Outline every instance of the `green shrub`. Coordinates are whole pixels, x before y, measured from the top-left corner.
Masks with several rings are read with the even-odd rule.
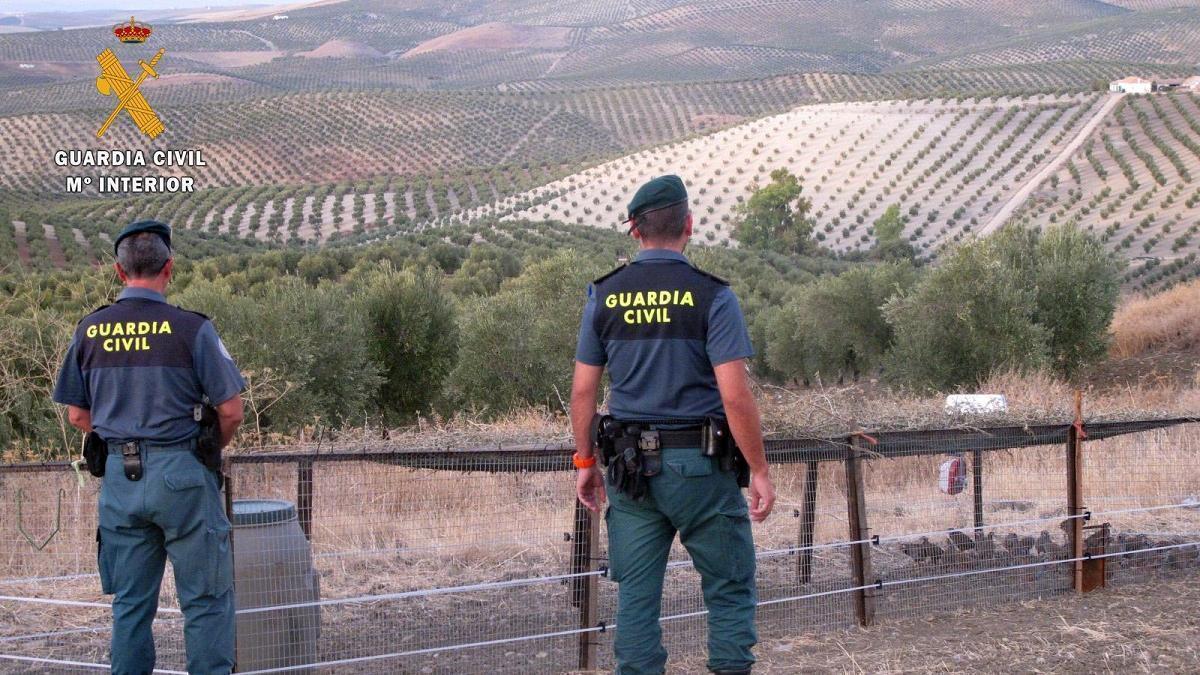
[[[387,264],[365,281],[354,303],[363,321],[370,356],[383,378],[376,402],[386,417],[401,421],[410,419],[417,413],[432,406],[457,357],[458,335],[454,305],[448,295],[441,289],[439,277],[429,272],[397,271]]]
[[[885,318],[882,309],[889,299],[908,290],[916,283],[917,271],[911,264],[894,263],[852,269],[838,276],[825,277],[801,289],[769,319],[766,330],[768,364],[772,370],[788,378],[808,380],[819,373],[828,377],[860,374],[877,369],[894,340],[893,330]]]
[[[565,251],[528,267],[524,273],[506,283],[497,296],[471,301],[462,315],[459,360],[449,378],[448,391],[452,403],[482,411],[501,412],[527,405],[540,405],[558,408],[569,396],[574,350],[588,282],[604,272],[604,265],[573,251]]]
[[[988,239],[964,244],[923,278],[910,294],[891,300],[884,311],[896,334],[895,346],[888,359],[888,371],[894,380],[920,387],[945,389],[974,384],[998,368],[1024,369],[1050,367],[1067,376],[1104,355],[1107,327],[1115,310],[1121,267],[1095,238],[1068,225],[1054,226],[1043,232],[1010,225]]]
[[[273,425],[288,430],[316,424],[361,424],[374,409],[374,398],[384,380],[380,366],[372,361],[364,323],[352,305],[346,288],[327,283],[312,288],[295,277],[284,277],[252,288],[248,294],[236,294],[226,282],[196,281],[171,301],[209,315],[251,386],[247,395],[253,411],[267,411]]]

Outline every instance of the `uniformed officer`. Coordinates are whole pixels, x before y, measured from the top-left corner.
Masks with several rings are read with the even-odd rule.
[[[686,190],[680,177],[671,175],[654,178],[639,189],[628,206],[631,236],[641,243],[635,260],[591,284],[579,334],[570,411],[576,447],[577,496],[593,512],[608,498],[609,576],[619,584],[615,652],[618,674],[663,673],[667,659],[659,624],[664,572],[676,531],[700,574],[708,616],[709,670],[718,673],[749,673],[754,660],[750,648],[758,641],[755,629],[755,557],[749,521],[764,521],[776,500],[763,450],[759,413],[748,382],[745,360],[754,354],[737,299],[725,281],[694,268],[682,253],[693,230]],[[645,430],[638,447],[660,447],[653,468],[637,472],[646,475],[644,495],[634,498],[607,480],[598,467],[590,434],[601,375],[607,366],[611,381],[609,412],[622,428]],[[712,416],[725,417],[750,469],[749,508],[733,474],[701,450],[701,432],[695,422]],[[644,454],[642,468],[652,466]]]
[[[234,602],[229,522],[225,516],[218,475],[204,466],[194,451],[200,431],[193,412],[206,397],[218,410],[220,447],[228,444],[242,420],[243,379],[207,317],[169,305],[163,295],[173,273],[170,227],[155,221],[142,221],[127,226],[115,240],[116,272],[126,286],[115,303],[90,313],[77,327],[56,384],[53,400],[68,407],[69,422],[86,433],[94,431],[107,442],[108,452],[99,500],[98,561],[103,592],[114,595],[111,652],[112,673],[150,674],[156,661],[152,630],[166,557],[171,558],[181,610],[183,611],[188,673],[230,673],[234,664]]]

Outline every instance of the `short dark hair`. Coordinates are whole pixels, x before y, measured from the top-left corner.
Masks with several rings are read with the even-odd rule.
[[[644,239],[655,241],[675,240],[682,236],[686,225],[689,208],[686,201],[673,205],[645,212],[634,217],[634,224]]]
[[[162,238],[157,234],[148,231],[128,236],[121,241],[117,249],[117,262],[129,277],[137,279],[143,279],[155,276],[160,273],[171,256],[171,251]]]

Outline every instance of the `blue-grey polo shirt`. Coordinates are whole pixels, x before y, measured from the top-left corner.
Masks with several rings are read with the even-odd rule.
[[[55,402],[90,410],[94,430],[110,443],[143,440],[166,444],[188,440],[199,434],[192,410],[206,396],[215,405],[225,402],[244,390],[245,382],[210,320],[205,316],[169,305],[162,295],[149,289],[125,288],[114,304],[87,315],[75,330],[52,396]]]
[[[576,361],[593,366],[607,366],[611,382],[609,412],[620,420],[697,419],[712,415],[724,415],[713,366],[754,356],[746,323],[735,294],[725,283],[694,269],[683,254],[665,249],[649,249],[641,251],[629,266],[590,285],[578,338]],[[707,303],[702,316],[688,317],[700,303]],[[597,305],[609,301],[615,314],[604,317],[606,310]],[[624,293],[606,293],[614,284]],[[598,298],[598,293],[613,295],[613,299]],[[622,326],[617,330],[610,329],[614,321]]]

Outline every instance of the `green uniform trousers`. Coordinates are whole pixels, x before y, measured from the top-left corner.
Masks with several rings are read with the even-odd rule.
[[[99,500],[98,561],[103,592],[114,595],[111,653],[112,672],[121,675],[152,673],[156,657],[151,626],[157,610],[166,557],[171,558],[180,605],[183,614],[188,673],[205,675],[230,673],[234,664],[235,625],[230,529],[216,475],[204,467],[190,450],[191,444],[142,451],[143,475],[139,482],[126,479],[120,454],[109,454]]]
[[[649,479],[649,495],[639,502],[606,485],[610,504],[606,512],[609,542],[610,577],[619,584],[614,651],[619,675],[664,673],[667,656],[659,623],[665,568],[676,531],[701,576],[702,591],[708,614],[708,667],[713,670],[747,668],[755,662],[750,649],[757,641],[755,626],[755,557],[747,506],[733,472],[721,472],[714,459],[704,456],[699,449],[664,449],[661,473]]]

